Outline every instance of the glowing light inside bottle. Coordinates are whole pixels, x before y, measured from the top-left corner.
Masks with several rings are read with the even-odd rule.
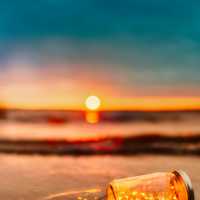
[[[189,187],[191,184],[188,178],[186,178],[185,172],[183,177],[180,173],[176,171],[171,173],[157,173],[148,175],[140,176],[132,178],[116,180],[111,183],[107,191],[107,200],[194,200],[194,196],[192,192]]]

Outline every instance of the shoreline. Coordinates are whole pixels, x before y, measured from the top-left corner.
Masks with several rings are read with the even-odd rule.
[[[158,154],[181,155],[189,154],[194,155],[200,155],[200,134],[196,135],[184,136],[169,136],[154,134],[148,134],[150,135],[145,135],[126,137],[125,138],[119,137],[108,137],[95,139],[71,141],[67,140],[55,140],[51,139],[39,140],[18,140],[0,139],[0,153],[21,154],[36,154],[49,155],[53,154],[58,155],[102,155],[106,154],[115,155],[123,155],[146,154]]]

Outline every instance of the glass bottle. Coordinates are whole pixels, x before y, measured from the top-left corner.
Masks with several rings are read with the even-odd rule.
[[[115,180],[111,182],[108,188],[107,193],[107,200],[194,200],[194,195],[191,182],[189,178],[185,172],[181,171],[175,171],[171,172],[163,172],[129,178]]]

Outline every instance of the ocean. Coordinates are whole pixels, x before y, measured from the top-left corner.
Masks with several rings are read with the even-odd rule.
[[[90,153],[138,153],[147,151],[153,153],[159,152],[164,153],[189,153],[200,154],[200,111],[178,111],[158,112],[104,111],[96,113],[92,113],[92,117],[94,117],[96,121],[88,121],[88,113],[81,111],[35,111],[13,110],[6,113],[6,117],[2,117],[0,121],[0,151],[7,152],[38,153],[59,153],[63,154],[67,153]]]

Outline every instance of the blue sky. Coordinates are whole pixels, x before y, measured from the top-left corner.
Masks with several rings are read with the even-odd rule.
[[[62,87],[70,89],[71,82],[77,77],[73,74],[78,74],[79,84],[87,80],[89,85],[94,82],[99,86],[94,90],[100,93],[108,84],[108,93],[114,90],[113,95],[117,97],[126,96],[200,96],[200,37],[200,2],[193,0],[127,0],[121,1],[107,0],[42,0],[34,1],[23,0],[15,1],[7,0],[0,3],[0,85],[5,90],[11,90],[12,84],[22,83],[19,87],[28,82],[34,83],[35,79],[41,81],[41,85],[53,85],[56,79],[63,80]],[[82,87],[87,93],[91,93],[92,87]],[[47,81],[42,81],[44,76],[49,77]],[[25,77],[20,76],[22,73]]]

